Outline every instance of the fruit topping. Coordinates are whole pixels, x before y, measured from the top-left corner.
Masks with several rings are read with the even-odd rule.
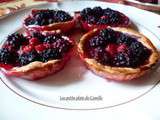
[[[62,59],[67,52],[72,48],[72,42],[68,39],[70,38],[66,37],[59,33],[50,32],[48,33],[44,33],[34,32],[36,33],[32,33],[31,36],[24,36],[20,34],[13,34],[9,36],[7,40],[4,44],[0,50],[0,66],[2,66],[4,64],[10,65],[14,64],[14,66],[21,66],[26,65],[32,62],[37,61],[46,62],[49,60],[58,59]]]
[[[12,50],[16,50],[20,48],[19,47],[26,41],[26,38],[21,34],[15,33],[10,35],[9,35],[6,40],[5,45],[4,43],[3,47],[7,48],[12,51]]]
[[[100,30],[97,35],[94,36],[88,40],[85,46],[86,51],[88,51],[87,54],[89,58],[92,58],[104,65],[108,65],[120,67],[131,67],[135,68],[146,63],[148,61],[146,61],[149,57],[151,53],[151,50],[146,47],[140,42],[137,40],[139,39],[134,36],[131,36],[131,35],[119,32],[109,28],[101,30]]]
[[[16,57],[14,56],[16,56],[15,53],[12,52],[5,48],[1,48],[3,49],[0,49],[0,63],[3,64],[12,64],[14,61]]]
[[[39,26],[47,25],[59,22],[64,22],[69,21],[73,19],[68,13],[61,10],[56,10],[58,11],[53,10],[45,9],[43,10],[38,10],[32,11],[32,14],[26,19],[25,20],[25,25],[41,25]]]
[[[28,64],[31,62],[38,61],[40,61],[40,58],[36,51],[32,50],[34,51],[32,51],[28,53],[24,53],[20,55],[19,56],[19,61],[21,66]]]
[[[100,7],[94,7],[93,9],[91,8],[87,8],[83,9],[80,13],[80,15],[82,19],[82,21],[84,21],[90,24],[105,25],[107,24],[113,26],[124,25],[124,26],[129,24],[129,19],[123,14],[115,10],[113,10],[109,8],[103,9]]]

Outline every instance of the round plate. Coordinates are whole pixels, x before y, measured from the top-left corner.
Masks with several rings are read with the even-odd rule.
[[[41,80],[35,81],[30,81],[14,77],[8,77],[1,73],[0,74],[2,82],[10,89],[15,93],[20,96],[26,99],[35,103],[49,107],[64,109],[72,109],[83,110],[96,109],[109,108],[128,103],[141,97],[146,94],[154,88],[159,82],[160,72],[158,68],[154,68],[154,70],[148,74],[136,80],[125,82],[117,82],[109,80],[104,79],[93,74],[93,73],[86,69],[82,62],[77,55],[70,60],[63,70],[56,74]],[[135,8],[122,5],[105,3],[101,2],[90,2],[92,1],[86,2],[78,2],[63,2],[59,4],[48,4],[37,7],[40,8],[63,9],[70,12],[71,14],[75,11],[81,10],[85,7],[91,7],[99,5],[104,8],[109,7],[120,11],[127,15],[133,22],[139,31],[148,37],[160,52],[160,43],[159,39],[151,30],[144,26],[148,26],[147,20],[146,20],[145,24],[141,19],[143,14],[143,18],[148,20],[148,15],[155,16],[154,14]],[[31,9],[27,9],[5,19],[0,22],[1,29],[0,34],[1,40],[4,40],[7,35],[16,31],[20,29],[24,17]],[[160,16],[150,17],[150,22],[153,22],[155,18]],[[134,10],[134,16],[132,15]],[[78,36],[76,36],[76,37],[78,41]],[[69,8],[68,6],[73,6]]]

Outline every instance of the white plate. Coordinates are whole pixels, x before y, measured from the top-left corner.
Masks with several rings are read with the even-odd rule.
[[[126,82],[117,82],[106,80],[93,74],[93,73],[87,70],[81,62],[78,57],[73,57],[65,67],[63,70],[56,74],[47,78],[37,81],[29,81],[22,79],[12,77],[8,77],[1,73],[0,74],[3,83],[16,94],[28,100],[38,104],[50,107],[68,109],[94,109],[109,108],[128,103],[139,98],[143,96],[153,89],[157,85],[159,81],[160,72],[158,68],[152,71],[150,74],[146,75],[138,80],[134,81]],[[134,23],[138,28],[138,30],[149,38],[157,48],[160,52],[160,42],[158,37],[152,32],[152,28],[157,25],[152,17],[156,18],[160,18],[154,14],[135,8],[122,5],[105,3],[101,2],[90,2],[92,1],[86,2],[74,2],[63,2],[58,6],[55,4],[48,4],[43,6],[39,6],[39,8],[52,8],[52,9],[56,8],[63,9],[69,11],[81,10],[82,8],[91,6],[91,7],[99,5],[103,7],[109,7],[120,11],[129,16],[129,17]],[[22,11],[17,14],[13,16],[0,21],[0,29],[1,27],[0,35],[0,39],[3,40],[8,34],[16,31],[20,27],[25,14],[29,12],[29,8],[28,10]],[[65,97],[69,97],[73,99],[73,97],[86,97],[87,95],[90,99],[88,100],[60,100],[60,98]],[[97,97],[97,100],[93,99],[93,97]],[[67,8],[71,5],[72,7]]]

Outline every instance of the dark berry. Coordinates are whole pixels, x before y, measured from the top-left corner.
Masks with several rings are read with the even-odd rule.
[[[114,57],[113,64],[114,65],[120,67],[125,67],[129,66],[129,56],[128,58],[127,54],[123,53],[119,53]]]
[[[56,41],[56,36],[54,35],[49,35],[51,36],[46,36],[46,37],[43,42],[46,43],[52,43]]]
[[[98,20],[97,24],[101,24],[99,25],[104,24],[108,24],[109,23],[109,19],[105,18],[102,18]]]
[[[61,10],[56,11],[47,9],[48,10],[41,10],[32,12],[32,17],[29,18],[25,20],[25,24],[28,25],[39,25],[41,26],[51,24],[57,22],[64,22],[72,19],[72,17],[67,13]]]
[[[98,47],[90,51],[90,56],[99,62],[104,65],[106,65],[110,63],[110,57],[108,53],[102,48],[100,47]]]
[[[144,47],[140,42],[136,41],[134,43],[133,41],[129,48],[130,50],[135,56],[140,57],[142,56],[145,51]]]
[[[90,8],[87,8],[83,9],[80,13],[80,14],[83,18],[84,17],[87,15],[92,15],[93,14],[93,10]]]
[[[40,61],[40,58],[37,52],[36,51],[32,51],[28,53],[24,53],[20,55],[19,56],[19,62],[21,66],[26,65],[32,62],[36,61]]]
[[[13,34],[12,34],[8,36],[6,41],[3,46],[11,50],[12,52],[12,50],[16,50],[19,49],[20,45],[24,44],[22,43],[26,41],[26,38],[21,34],[15,33]]]
[[[96,23],[98,19],[96,17],[92,16],[86,16],[85,21],[87,21],[87,23],[91,24],[95,24]]]
[[[59,22],[64,22],[72,19],[72,17],[67,13],[63,11],[59,10],[60,11],[56,11],[54,15],[55,19]]]
[[[100,31],[100,35],[108,42],[111,43],[115,43],[117,38],[117,36],[119,33],[111,29],[104,29]]]
[[[122,33],[123,34],[119,34],[121,35],[117,38],[117,44],[124,44],[128,46],[133,42],[137,40],[133,38]]]
[[[101,17],[99,16],[103,15],[103,9],[100,7],[94,7],[93,10],[94,14],[98,17]]]
[[[31,35],[32,38],[37,38],[40,42],[44,42],[43,41],[45,38],[45,36],[38,32],[33,32]]]
[[[51,49],[47,49],[41,52],[40,55],[42,57],[42,61],[45,62],[49,60],[58,59],[60,59],[62,57],[58,50],[59,49],[53,49],[55,48]]]
[[[103,37],[99,36],[97,36],[93,37],[93,38],[89,40],[89,43],[90,47],[104,46],[106,46],[106,42]]]
[[[68,41],[63,39],[61,39],[57,40],[53,45],[55,49],[56,48],[57,49],[60,54],[61,52],[61,56],[62,55],[69,50],[72,46]]]
[[[0,48],[0,63],[5,64],[10,64],[14,62],[16,57],[16,54],[12,52],[11,52],[7,49],[6,48],[2,48],[1,50]]]

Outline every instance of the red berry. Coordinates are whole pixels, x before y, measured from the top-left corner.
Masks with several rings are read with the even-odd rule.
[[[52,48],[53,45],[52,44],[44,43],[43,45],[47,48]]]
[[[37,52],[41,52],[47,48],[42,44],[35,46],[35,48]]]
[[[33,50],[35,48],[33,46],[29,45],[25,46],[22,46],[22,51],[26,53],[27,53]]]
[[[107,16],[101,16],[101,19],[107,19],[109,17]]]
[[[38,39],[36,38],[32,38],[29,40],[29,44],[32,45],[38,45],[40,43]]]
[[[124,52],[127,48],[127,46],[125,44],[121,44],[117,49],[118,52]]]
[[[109,44],[106,48],[105,50],[112,56],[114,56],[117,52],[117,47],[119,47],[115,44]]]

